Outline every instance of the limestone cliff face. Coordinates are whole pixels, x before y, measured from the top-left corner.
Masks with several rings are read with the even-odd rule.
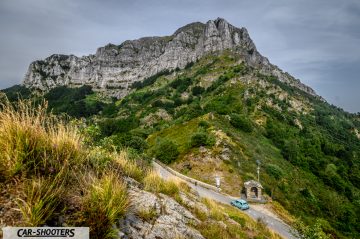
[[[209,20],[206,24],[195,22],[178,29],[172,36],[158,37],[147,37],[135,40],[128,40],[119,45],[109,44],[98,49],[95,55],[80,57],[72,55],[52,55],[44,60],[31,63],[22,85],[46,91],[57,86],[67,86],[74,87],[84,85],[91,85],[95,90],[102,91],[109,95],[121,98],[128,93],[132,84],[137,81],[141,81],[148,77],[165,70],[170,70],[178,68],[184,68],[188,63],[193,62],[207,54],[218,53],[226,49],[235,51],[241,55],[248,64],[258,69],[263,73],[277,76],[280,80],[298,88],[312,95],[316,95],[312,89],[280,70],[259,53],[245,28],[236,28],[223,19]]]

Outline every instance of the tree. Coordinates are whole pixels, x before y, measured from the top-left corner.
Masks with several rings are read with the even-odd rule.
[[[192,89],[192,94],[195,96],[202,94],[205,90],[203,87],[199,86],[194,86]]]
[[[213,137],[209,136],[209,134],[205,132],[198,132],[194,134],[193,134],[191,138],[191,142],[190,142],[192,147],[206,146],[210,146],[213,145],[215,140],[214,141]]]
[[[325,233],[324,232],[322,229],[321,224],[319,220],[318,219],[315,223],[310,226],[305,226],[301,221],[297,221],[295,224],[296,230],[297,228],[298,233],[293,233],[298,237],[302,239],[330,239],[330,236]]]
[[[244,116],[237,114],[231,114],[230,124],[234,126],[236,128],[240,129],[245,132],[252,132],[253,128],[251,122]]]
[[[170,164],[172,162],[177,159],[177,157],[179,154],[179,152],[176,144],[169,140],[162,140],[158,142],[154,149],[153,154],[155,157],[157,159],[166,164]]]

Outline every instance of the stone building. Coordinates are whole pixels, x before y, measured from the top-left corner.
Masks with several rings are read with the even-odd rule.
[[[254,180],[251,180],[244,183],[245,189],[245,195],[247,200],[250,201],[262,201],[262,189],[263,189],[262,185],[258,182]]]

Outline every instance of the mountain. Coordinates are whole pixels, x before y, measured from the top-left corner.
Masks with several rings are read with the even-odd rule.
[[[236,197],[240,196],[245,181],[257,179],[257,162],[260,162],[260,181],[263,187],[263,192],[269,203],[265,206],[287,222],[298,228],[308,238],[326,238],[325,233],[331,238],[360,238],[360,121],[359,115],[349,113],[326,102],[311,89],[269,63],[267,59],[258,53],[246,30],[235,28],[221,18],[205,23],[194,23],[179,29],[170,37],[143,38],[135,41],[127,41],[119,46],[110,45],[99,49],[96,55],[81,58],[55,55],[43,61],[32,63],[23,86],[16,86],[3,91],[13,101],[18,94],[35,99],[35,104],[45,99],[52,113],[71,116],[70,124],[77,124],[86,145],[112,152],[119,152],[126,148],[142,162],[155,157],[175,170],[191,177],[213,185],[215,175],[220,176],[222,191]],[[209,232],[205,238],[222,238]],[[103,168],[107,161],[103,158],[99,165]],[[126,73],[120,77],[116,75],[126,69]],[[111,81],[121,87],[107,85]]]
[[[35,88],[46,91],[58,86],[65,86],[74,87],[84,85],[91,85],[94,90],[103,91],[108,95],[120,98],[126,95],[131,89],[132,84],[162,72],[185,68],[189,64],[209,54],[220,53],[225,50],[237,52],[241,57],[240,61],[244,61],[249,65],[258,69],[262,73],[268,75],[275,75],[280,80],[298,88],[312,95],[316,95],[314,91],[278,68],[272,64],[258,52],[246,29],[234,27],[223,19],[209,20],[206,24],[198,22],[189,24],[179,29],[172,36],[158,37],[148,37],[126,41],[119,45],[109,44],[98,49],[95,55],[80,57],[55,54],[45,59],[31,63],[22,85],[31,88]]]

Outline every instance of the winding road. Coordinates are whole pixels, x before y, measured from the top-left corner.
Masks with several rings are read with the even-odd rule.
[[[284,238],[295,239],[296,237],[292,233],[292,228],[284,222],[279,219],[261,211],[250,205],[250,209],[243,211],[252,218],[256,220],[260,218],[266,223],[268,227],[277,233]],[[187,181],[183,179],[179,179],[184,181],[192,188],[202,197],[205,197],[221,203],[228,204],[235,198],[222,194],[206,188],[199,185],[196,185]],[[153,165],[155,169],[159,174],[162,178],[167,179],[177,177],[177,176],[173,174],[163,166],[153,161]]]

